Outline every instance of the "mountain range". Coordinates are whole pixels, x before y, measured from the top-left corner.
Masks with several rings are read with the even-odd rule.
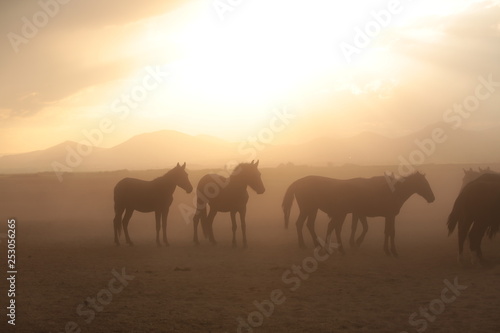
[[[454,129],[445,123],[436,123],[412,134],[396,138],[391,138],[369,132],[364,132],[350,138],[319,138],[300,144],[275,144],[260,142],[232,142],[209,136],[193,136],[170,130],[165,130],[137,135],[122,143],[110,148],[103,148],[67,141],[47,149],[19,154],[8,155],[0,157],[0,173],[28,173],[58,170],[63,171],[98,171],[128,169],[158,169],[169,168],[177,162],[187,162],[189,168],[221,168],[230,161],[234,163],[259,159],[262,166],[271,167],[289,163],[300,165],[340,165],[347,164],[370,165],[398,165],[404,163],[422,164],[435,163],[500,163],[500,129],[496,128],[482,131],[472,131],[461,129]]]

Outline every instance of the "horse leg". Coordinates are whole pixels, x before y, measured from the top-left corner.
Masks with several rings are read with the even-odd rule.
[[[243,247],[246,248],[247,248],[246,228],[246,207],[244,207],[244,208],[240,210],[240,218],[242,231],[243,243]]]
[[[311,236],[313,241],[314,247],[318,247],[320,245],[317,238],[318,238],[315,232],[315,230],[314,225],[317,214],[317,210],[313,210],[309,215],[307,219],[307,227]]]
[[[124,207],[119,206],[115,204],[115,216],[113,221],[114,229],[114,241],[117,247],[118,246],[120,245],[119,241],[120,233],[121,235],[122,223],[122,216],[125,209]]]
[[[128,225],[131,217],[134,210],[132,209],[126,209],[125,214],[122,221],[123,228],[125,236],[126,242],[128,245],[133,246],[133,244],[129,236],[128,231]]]
[[[167,227],[167,219],[169,211],[169,207],[167,207],[162,213],[161,215],[162,219],[163,237],[163,242],[165,246],[169,246],[169,243],[167,239],[167,235],[166,231]]]
[[[199,245],[198,237],[197,232],[197,228],[200,221],[200,215],[195,214],[193,218],[193,225],[194,229],[193,242],[197,245]]]
[[[211,208],[207,217],[207,222],[206,220],[207,226],[206,224],[208,235],[209,233],[209,239],[212,244],[212,245],[216,245],[216,242],[214,236],[213,229],[213,225],[214,219],[217,213],[217,211],[216,210]]]
[[[460,216],[458,222],[458,261],[461,265],[465,263],[463,255],[463,251],[464,243],[466,239],[472,224],[472,219],[465,217]]]
[[[471,229],[469,234],[470,248],[472,256],[471,260],[473,265],[477,263],[482,264],[483,260],[481,248],[481,242],[487,227],[487,223],[482,219],[477,219],[474,223]]]
[[[297,230],[299,247],[301,248],[305,248],[305,245],[302,233],[302,229],[306,218],[307,216],[305,213],[301,212],[300,212],[299,216],[296,222],[296,228]]]
[[[233,236],[232,243],[232,247],[235,248],[237,247],[236,236],[237,225],[236,222],[236,211],[232,211],[231,210],[230,215],[232,226],[232,230]]]
[[[395,217],[393,216],[386,218],[386,226],[388,225],[389,234],[390,246],[391,247],[390,251],[393,257],[398,257],[398,254],[396,250],[395,243]]]
[[[161,212],[159,211],[155,211],[156,230],[156,242],[158,247],[162,246],[161,245],[159,237],[159,234],[161,226],[160,224]]]
[[[337,241],[338,248],[339,252],[343,255],[345,255],[345,252],[342,243],[341,234],[342,228],[345,218],[347,214],[343,214],[338,216],[337,216],[335,224],[335,230]]]
[[[362,224],[363,230],[361,234],[358,238],[356,242],[356,247],[360,247],[360,246],[364,239],[368,230],[367,216],[359,216],[359,218]]]
[[[351,248],[355,248],[356,246],[355,240],[355,236],[357,228],[358,215],[356,213],[352,213],[352,214],[351,233],[349,242]]]
[[[385,220],[385,224],[384,237],[385,235],[384,244],[384,251],[387,256],[391,256],[391,252],[389,250],[389,241],[391,237],[392,232],[391,225],[391,219],[390,217],[386,217]]]

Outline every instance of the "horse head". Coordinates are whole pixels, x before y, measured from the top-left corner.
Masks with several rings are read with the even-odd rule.
[[[176,166],[176,167],[171,170],[173,172],[175,184],[183,189],[188,193],[192,193],[193,187],[189,180],[188,175],[185,169],[186,167],[186,163],[184,162],[185,163],[181,166],[178,162]]]
[[[262,181],[260,172],[258,168],[259,161],[255,162],[255,164],[253,160],[251,163],[243,163],[237,166],[233,172],[232,176],[238,177],[254,190],[257,194],[261,194],[265,192],[265,188]]]
[[[425,174],[417,172],[406,178],[405,182],[413,188],[417,194],[423,197],[428,203],[432,203],[435,199],[435,196],[430,186],[430,185],[425,176]]]

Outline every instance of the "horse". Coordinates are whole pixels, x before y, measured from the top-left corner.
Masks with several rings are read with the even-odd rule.
[[[387,255],[397,256],[394,240],[395,234],[395,219],[404,203],[411,196],[416,193],[423,197],[429,203],[434,201],[435,197],[427,180],[423,174],[417,172],[395,182],[390,186],[385,176],[380,176],[369,178],[357,178],[342,180],[318,176],[308,176],[300,179],[291,184],[285,194],[282,205],[285,219],[285,229],[288,225],[291,206],[295,196],[300,212],[296,224],[300,247],[305,247],[302,232],[304,222],[307,217],[307,225],[315,246],[319,245],[314,228],[314,223],[318,209],[328,214],[330,220],[327,230],[327,244],[333,229],[335,229],[340,253],[344,253],[340,235],[343,222],[348,213],[353,213],[353,221],[356,216],[361,218],[364,228],[363,233],[357,241],[361,242],[367,230],[366,217],[385,216],[385,233],[384,250]],[[389,240],[392,247],[389,251]]]
[[[500,220],[500,174],[487,173],[480,176],[466,185],[457,197],[448,218],[447,225],[450,236],[458,224],[458,262],[464,264],[463,251],[463,246],[468,234],[469,237],[470,247],[472,256],[471,263],[484,262],[481,249],[481,240],[486,232],[491,239],[498,231]]]
[[[146,181],[133,178],[124,178],[117,183],[114,189],[114,206],[115,216],[113,221],[114,225],[115,245],[120,246],[119,239],[121,232],[121,228],[123,227],[127,245],[134,246],[128,234],[128,224],[134,210],[142,212],[155,212],[156,226],[156,241],[158,246],[161,246],[159,235],[161,218],[163,231],[163,243],[168,246],[166,231],[166,225],[169,208],[173,200],[173,193],[178,185],[188,193],[192,193],[193,188],[189,180],[187,172],[185,171],[186,163],[181,166],[178,162],[175,167],[162,176],[150,181]],[[125,215],[121,218],[125,210]]]
[[[199,244],[197,232],[198,225],[201,219],[202,228],[205,235],[214,246],[216,243],[213,231],[213,222],[217,212],[229,212],[231,217],[233,237],[232,242],[233,247],[237,247],[236,238],[236,213],[239,213],[241,224],[243,243],[243,247],[247,247],[245,214],[246,216],[246,207],[249,197],[247,190],[248,185],[258,194],[263,194],[265,190],[258,167],[259,160],[255,164],[253,160],[251,163],[242,163],[237,166],[232,173],[229,178],[216,174],[208,174],[203,176],[198,183],[196,192],[197,196],[197,208],[193,218],[194,232],[193,240],[195,244]],[[207,216],[207,203],[211,207]]]
[[[471,167],[469,170],[463,169],[464,173],[464,176],[462,180],[462,185],[461,190],[470,182],[475,180],[482,175],[487,174],[499,174],[496,172],[491,170],[490,167],[485,168],[487,169],[483,169],[479,168],[478,171],[474,171]]]

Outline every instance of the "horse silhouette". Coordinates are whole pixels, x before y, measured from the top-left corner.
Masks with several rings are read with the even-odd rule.
[[[155,212],[156,226],[156,241],[158,246],[160,246],[159,232],[161,218],[163,231],[163,242],[167,247],[166,225],[169,208],[173,200],[173,193],[177,185],[190,194],[193,188],[188,178],[187,172],[185,171],[186,163],[181,166],[178,162],[175,167],[162,176],[150,181],[146,181],[133,178],[124,178],[117,183],[114,189],[114,206],[115,216],[113,221],[114,225],[115,244],[119,246],[119,238],[121,234],[121,229],[123,228],[127,244],[133,246],[128,233],[128,224],[134,210],[142,212]],[[125,214],[122,220],[123,211]]]
[[[197,196],[197,209],[193,219],[194,231],[194,235],[193,239],[195,244],[199,244],[197,230],[198,225],[201,219],[202,228],[205,235],[209,239],[212,244],[216,244],[213,231],[213,222],[217,212],[229,212],[231,216],[233,237],[232,244],[236,248],[236,213],[239,213],[241,224],[243,242],[243,246],[247,247],[245,214],[246,216],[246,207],[249,197],[247,190],[248,185],[258,194],[266,192],[258,168],[259,160],[255,164],[253,160],[251,163],[243,163],[238,165],[231,174],[229,178],[216,174],[208,174],[203,176],[199,181],[196,192]],[[207,203],[211,207],[207,216]]]
[[[464,176],[462,180],[462,185],[461,190],[470,182],[475,180],[479,177],[484,174],[499,174],[496,172],[491,170],[490,167],[485,168],[487,169],[483,169],[479,168],[478,171],[474,171],[471,167],[469,170],[463,169],[464,173]]]
[[[449,235],[451,235],[458,224],[458,261],[464,264],[463,247],[467,234],[469,237],[470,249],[472,256],[472,264],[484,262],[481,249],[481,242],[485,232],[491,239],[498,231],[500,220],[500,174],[495,174],[487,173],[480,176],[466,185],[457,197],[447,221]]]
[[[429,183],[423,174],[417,172],[408,176],[392,182],[392,189],[384,175],[370,178],[357,178],[342,180],[318,176],[308,176],[300,179],[291,184],[285,194],[282,205],[285,219],[285,228],[289,225],[290,210],[295,196],[300,211],[296,224],[300,248],[305,246],[302,233],[303,225],[307,217],[307,225],[315,246],[319,244],[314,228],[314,224],[318,209],[328,214],[330,218],[327,230],[326,244],[329,243],[331,233],[335,228],[339,252],[344,253],[341,238],[342,225],[347,214],[352,213],[354,222],[361,218],[363,226],[363,233],[357,240],[360,245],[368,229],[366,217],[385,216],[385,233],[384,250],[387,255],[397,256],[394,240],[395,236],[395,219],[404,203],[413,194],[417,193],[429,202],[433,202],[435,198]],[[389,241],[391,246],[389,252]],[[355,236],[351,235],[351,239]]]

